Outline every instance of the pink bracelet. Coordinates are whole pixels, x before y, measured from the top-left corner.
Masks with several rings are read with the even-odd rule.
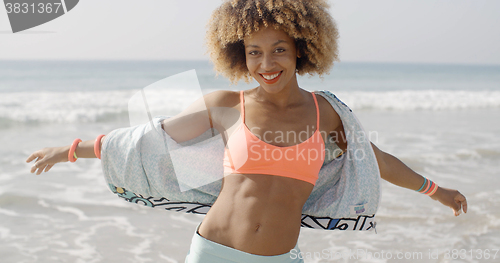
[[[97,158],[100,159],[101,159],[101,153],[100,144],[102,137],[106,136],[103,134],[101,135],[99,135],[96,139],[94,145],[94,152]]]
[[[430,193],[433,188],[435,184],[433,181],[429,180],[429,186],[426,191],[422,192],[427,195],[429,193]]]
[[[439,186],[435,183],[434,182],[433,189],[428,193],[426,193],[426,195],[431,196],[437,191],[438,187]]]
[[[68,160],[71,162],[75,162],[77,158],[76,153],[76,148],[81,141],[82,143],[82,140],[78,138],[73,141],[73,142],[68,153]]]

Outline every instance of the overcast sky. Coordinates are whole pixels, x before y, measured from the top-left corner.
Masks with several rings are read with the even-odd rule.
[[[5,7],[0,6],[0,59],[97,59],[142,60],[159,59],[208,59],[204,47],[205,26],[211,13],[222,1],[218,0],[83,0],[72,10],[65,15],[47,23],[26,31],[12,34]],[[340,57],[342,61],[429,63],[500,64],[500,1],[494,0],[330,0],[332,14],[338,25],[340,33]]]

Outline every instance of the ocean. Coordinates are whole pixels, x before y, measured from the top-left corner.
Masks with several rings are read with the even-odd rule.
[[[123,201],[110,192],[104,180],[99,161],[95,159],[80,159],[76,162],[58,164],[47,173],[37,175],[29,173],[31,165],[24,162],[33,151],[46,147],[69,145],[76,138],[89,140],[118,128],[130,126],[128,100],[143,88],[168,77],[195,69],[200,88],[178,87],[168,88],[158,96],[164,115],[173,115],[186,107],[195,94],[201,95],[220,89],[238,90],[254,88],[256,83],[232,85],[221,76],[216,77],[208,61],[0,61],[0,262],[183,262],[196,226],[203,216],[156,210]],[[322,78],[305,76],[299,78],[299,85],[306,90],[330,90],[352,109],[367,131],[374,135],[371,139],[380,149],[396,156],[412,169],[444,187],[457,189],[466,196],[469,204],[469,213],[454,217],[450,209],[424,195],[382,181],[382,200],[376,218],[378,232],[331,232],[302,228],[298,243],[306,262],[499,262],[500,252],[500,66],[366,63],[342,62],[334,66],[330,74]]]

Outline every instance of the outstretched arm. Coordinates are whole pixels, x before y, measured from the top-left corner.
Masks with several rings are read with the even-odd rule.
[[[397,158],[380,150],[372,142],[372,147],[376,156],[382,178],[387,181],[393,184],[416,191],[421,188],[426,181],[423,176],[420,175],[412,170]],[[465,196],[456,190],[439,187],[431,197],[432,199],[440,201],[444,205],[451,207],[454,211],[455,216],[458,216],[462,210],[467,214],[467,202]]]
[[[31,169],[31,173],[41,174],[43,171],[48,172],[56,163],[68,161],[68,155],[71,146],[64,146],[60,147],[54,147],[46,148],[36,151],[29,156],[26,161],[28,163],[35,160],[35,162]],[[94,146],[95,140],[87,140],[89,141],[80,142],[77,146],[75,152],[78,158],[97,158],[94,152]],[[99,150],[101,149],[102,143],[104,137],[102,137],[100,141]]]
[[[162,127],[168,135],[178,143],[188,141],[199,136],[209,129],[214,128],[221,132],[225,130],[225,126],[230,127],[239,119],[239,112],[232,107],[239,102],[239,98],[238,93],[229,91],[217,91],[208,94],[194,102],[189,107],[179,114],[162,122]],[[61,147],[54,147],[46,148],[36,151],[27,158],[26,162],[36,161],[31,169],[31,173],[41,174],[43,171],[48,172],[56,163],[68,161],[68,156],[71,146],[65,146]],[[96,158],[94,151],[94,144],[95,140],[90,140],[79,143],[75,151],[78,158]],[[104,138],[104,137],[99,141],[101,146]],[[99,146],[98,153],[102,147]]]

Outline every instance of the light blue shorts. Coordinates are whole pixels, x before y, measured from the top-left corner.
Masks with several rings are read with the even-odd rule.
[[[251,254],[229,247],[217,243],[209,240],[199,235],[198,230],[196,230],[191,243],[190,249],[184,263],[235,263],[233,262],[249,263],[303,263],[304,261],[298,257],[300,251],[297,244],[293,250],[294,253],[289,252],[284,254],[273,256],[264,256]]]

